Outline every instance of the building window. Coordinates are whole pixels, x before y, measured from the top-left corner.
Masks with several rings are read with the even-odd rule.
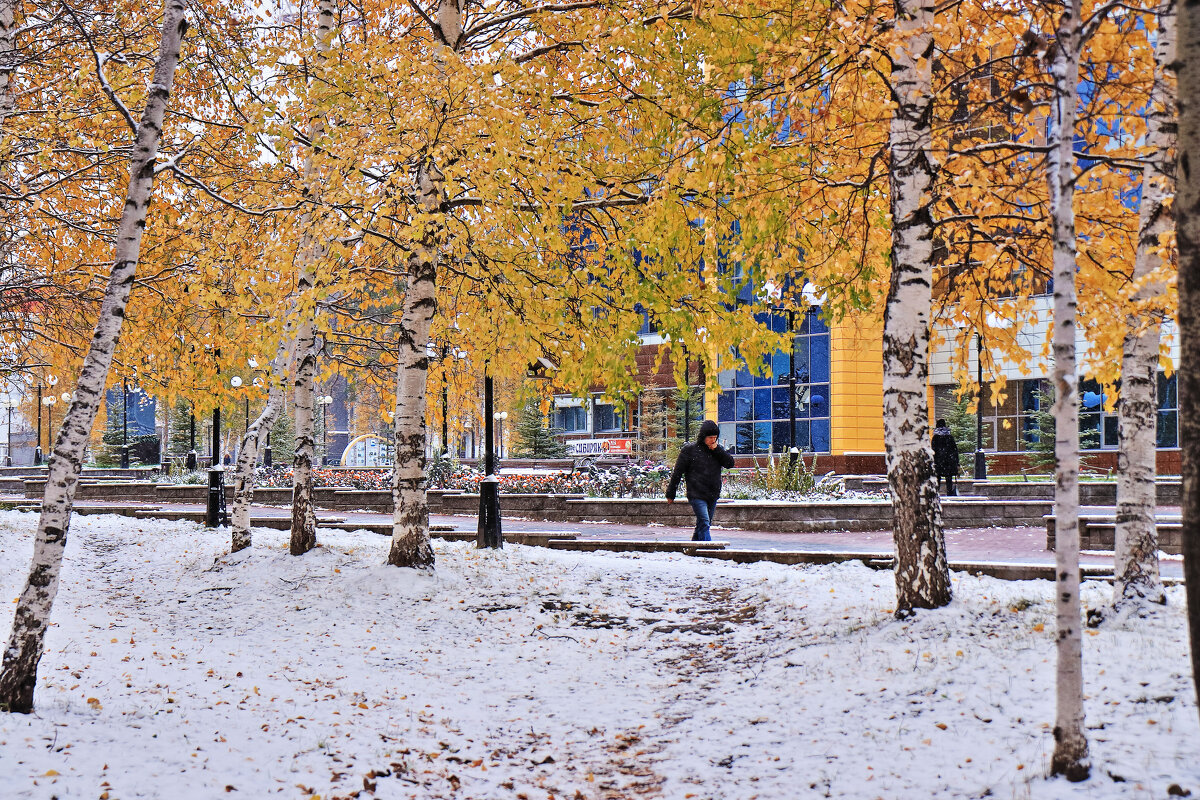
[[[1177,376],[1173,373],[1169,378],[1161,371],[1158,375],[1157,388],[1157,403],[1158,407],[1157,424],[1157,447],[1164,448],[1173,448],[1178,447],[1178,409]]]
[[[1111,412],[1105,411],[1106,396],[1101,385],[1094,380],[1086,379],[1079,383],[1079,425],[1081,440],[1081,449],[1109,449],[1116,448],[1118,444],[1118,417],[1115,409]],[[1084,436],[1088,438],[1087,445],[1083,444]]]
[[[1038,439],[1038,414],[1047,396],[1049,382],[1043,379],[1008,381],[1003,399],[994,394],[991,385],[985,386],[982,425],[982,446],[985,451],[1014,452],[1031,450]],[[934,386],[934,418],[950,418],[958,402],[970,403],[973,399],[970,395],[960,401],[953,385]],[[974,442],[974,432],[970,438]]]
[[[1043,403],[1047,403],[1045,412],[1049,413],[1050,383],[1045,378],[1009,382],[1004,399],[998,405],[993,399],[991,388],[985,388],[982,446],[988,451],[1013,452],[1030,450],[1037,443],[1039,434],[1038,417]],[[1088,379],[1079,383],[1079,426],[1082,450],[1116,449],[1119,445],[1118,412],[1105,410],[1106,395],[1098,382]],[[1160,372],[1158,376],[1157,393],[1158,410],[1156,443],[1159,448],[1178,447],[1178,403],[1176,378]],[[951,385],[935,386],[935,417],[948,417],[956,402],[955,387]]]
[[[830,363],[829,330],[816,311],[797,316],[794,336],[796,393],[795,401],[796,437],[792,441],[790,420],[791,404],[789,379],[792,361],[792,352],[778,351],[765,361],[766,375],[754,376],[745,367],[723,371],[718,377],[722,390],[718,398],[717,418],[721,431],[721,441],[735,454],[750,455],[787,452],[794,445],[802,451],[825,452],[830,451]],[[758,321],[778,332],[786,332],[788,322],[786,314],[766,314]]]
[[[581,406],[556,408],[553,423],[554,427],[565,433],[571,433],[586,432],[586,410]]]
[[[597,400],[594,405],[593,420],[593,432],[623,431],[623,416],[616,405]]]

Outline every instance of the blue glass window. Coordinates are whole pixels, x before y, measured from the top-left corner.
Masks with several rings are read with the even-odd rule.
[[[736,394],[734,419],[738,421],[747,421],[753,419],[753,391],[739,390]]]
[[[721,420],[729,420],[734,418],[735,392],[731,390],[721,392],[718,398],[718,418]]]
[[[789,396],[789,388],[785,386],[772,389],[772,412],[769,418],[778,419],[787,419],[790,415],[788,394]]]
[[[777,351],[771,358],[769,376],[774,376],[770,383],[775,383],[776,379],[781,380],[785,380],[790,368],[790,354],[783,351]]]
[[[814,417],[825,417],[829,416],[829,384],[819,384],[811,386],[810,403],[811,415]]]
[[[828,418],[824,419],[814,419],[811,424],[811,449],[816,452],[828,452],[830,449],[830,423]]]
[[[757,420],[768,420],[772,419],[772,390],[769,388],[760,388],[754,390],[754,418]]]
[[[790,449],[790,423],[786,420],[772,422],[772,440],[771,451],[777,453],[785,452]],[[797,422],[798,427],[801,423]]]
[[[754,453],[754,425],[751,423],[738,423],[736,426],[736,452],[739,454],[750,454]]]
[[[828,335],[817,336],[810,336],[810,380],[814,382],[828,382],[830,378],[830,364],[829,341]]]
[[[792,353],[786,348],[767,357],[768,376],[753,377],[745,367],[723,372],[718,376],[722,387],[728,389],[736,385],[736,391],[725,391],[718,397],[718,422],[722,424],[722,440],[730,443],[737,454],[785,453],[792,445],[789,421],[793,406],[797,420],[795,446],[803,450],[826,452],[830,450],[830,339],[828,328],[815,313],[796,315],[795,321],[799,329],[794,336],[796,395],[793,401],[790,390]],[[760,323],[785,333],[787,315],[759,315]]]
[[[754,424],[755,435],[754,452],[763,453],[771,451],[771,431],[772,423],[768,422],[759,422]]]

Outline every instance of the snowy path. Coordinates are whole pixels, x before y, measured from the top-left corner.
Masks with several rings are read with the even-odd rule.
[[[1163,797],[1170,782],[1200,793],[1197,714],[1186,666],[1181,589],[1171,589],[1171,606],[1150,619],[1113,623],[1085,638],[1087,707],[1096,776],[1082,787],[1043,779],[1053,718],[1051,585],[956,576],[954,606],[904,623],[891,619],[891,576],[854,564],[807,568],[719,564],[679,556],[572,553],[517,547],[486,554],[464,544],[437,543],[438,569],[432,577],[382,566],[388,540],[376,535],[323,533],[323,547],[300,559],[287,555],[284,533],[256,529],[254,549],[229,557],[225,535],[195,525],[92,516],[76,518],[33,717],[0,715],[0,784],[4,798],[205,798],[220,797],[503,798],[774,798]],[[16,597],[26,569],[35,517],[0,511],[0,597]],[[1083,598],[1088,605],[1103,604],[1109,587],[1089,583]]]

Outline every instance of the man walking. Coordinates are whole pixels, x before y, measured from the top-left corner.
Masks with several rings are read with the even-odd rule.
[[[666,490],[667,503],[674,503],[680,479],[686,478],[686,496],[696,516],[696,523],[693,541],[710,541],[710,527],[721,489],[721,468],[732,468],[734,464],[732,457],[717,443],[719,430],[717,424],[710,420],[704,420],[700,427],[697,441],[684,446],[679,455]]]

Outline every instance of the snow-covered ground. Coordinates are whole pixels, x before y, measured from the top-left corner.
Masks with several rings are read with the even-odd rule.
[[[1200,727],[1187,665],[1181,589],[1170,590],[1170,606],[1149,618],[1109,624],[1085,637],[1087,716],[1094,778],[1081,785],[1045,780],[1054,714],[1052,586],[956,575],[954,605],[907,622],[893,620],[891,575],[853,564],[824,567],[740,566],[678,556],[587,554],[514,546],[489,554],[463,544],[435,544],[439,564],[433,576],[382,566],[388,541],[374,534],[324,533],[323,547],[299,559],[287,555],[284,533],[256,529],[254,549],[230,557],[225,534],[182,523],[77,516],[32,716],[0,715],[0,797],[161,798],[265,797],[456,798],[931,798],[1164,798],[1171,783],[1200,796]],[[0,518],[0,598],[16,598],[27,568],[35,516],[2,511]],[[1107,601],[1109,587],[1089,583],[1083,594],[1090,607]],[[6,637],[12,612],[0,620]]]

